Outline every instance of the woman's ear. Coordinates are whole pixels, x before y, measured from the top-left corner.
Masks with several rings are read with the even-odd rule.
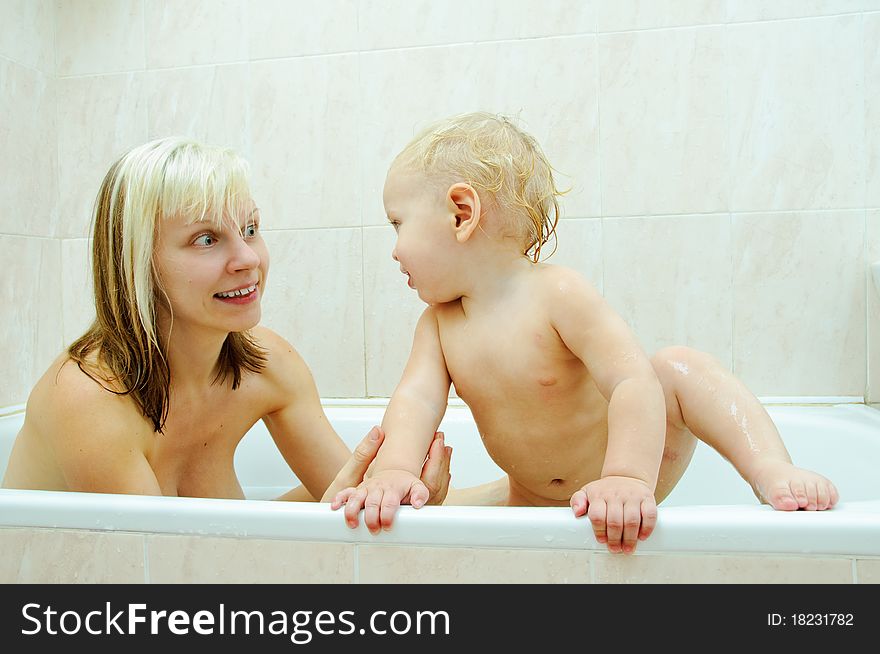
[[[464,183],[458,183],[451,185],[447,193],[447,202],[456,239],[460,243],[468,240],[478,227],[481,215],[481,206],[479,194],[471,185]]]

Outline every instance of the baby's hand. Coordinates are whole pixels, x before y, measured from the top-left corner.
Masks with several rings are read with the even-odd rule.
[[[587,484],[572,495],[570,503],[576,517],[580,517],[587,513],[592,525],[598,543],[606,543],[609,551],[615,553],[623,552],[629,554],[635,551],[638,540],[646,540],[655,528],[657,517],[657,509],[653,492],[645,482],[635,478],[619,476],[608,476]]]
[[[371,534],[377,534],[382,529],[390,529],[398,507],[404,503],[409,503],[415,508],[419,508],[425,504],[429,498],[429,491],[423,482],[410,472],[402,470],[388,470],[377,473],[354,488],[348,488],[337,494],[330,507],[335,510],[345,503],[344,517],[349,527],[354,528],[358,527],[358,514],[362,507],[364,511],[364,521]]]

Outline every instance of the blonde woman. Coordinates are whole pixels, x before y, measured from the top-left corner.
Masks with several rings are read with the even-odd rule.
[[[260,213],[249,192],[247,163],[230,150],[209,147],[181,138],[166,138],[134,148],[113,164],[102,183],[95,205],[92,259],[96,322],[44,374],[29,396],[24,424],[15,443],[2,486],[16,488],[198,497],[244,498],[232,462],[239,440],[257,420],[263,420],[286,461],[304,485],[278,499],[309,501],[332,496],[343,487],[359,483],[382,442],[383,433],[375,426],[352,455],[327,421],[309,368],[291,345],[273,331],[258,326],[270,259],[260,232]],[[422,478],[440,502],[447,491],[450,450],[438,434]]]

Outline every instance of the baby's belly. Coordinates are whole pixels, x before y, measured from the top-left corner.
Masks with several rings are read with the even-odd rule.
[[[526,505],[566,505],[572,494],[588,483],[600,477],[607,443],[607,422],[602,418],[593,421],[587,416],[576,416],[568,420],[549,420],[544,424],[508,423],[503,427],[478,423],[483,441],[490,456],[510,478],[512,503]]]

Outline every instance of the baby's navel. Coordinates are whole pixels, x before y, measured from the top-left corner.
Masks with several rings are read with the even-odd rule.
[[[557,382],[557,378],[553,376],[549,376],[545,377],[539,377],[538,381],[541,386],[554,386]]]

